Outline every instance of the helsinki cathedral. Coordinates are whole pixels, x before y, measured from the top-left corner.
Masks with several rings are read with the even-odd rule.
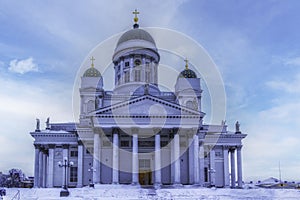
[[[219,125],[204,124],[203,119],[206,113],[202,112],[201,103],[202,91],[199,78],[195,72],[189,68],[188,60],[178,75],[173,91],[163,91],[159,88],[158,77],[160,55],[153,37],[146,31],[139,27],[137,15],[135,16],[133,28],[121,35],[116,44],[112,59],[114,71],[113,77],[114,87],[111,91],[105,90],[103,83],[103,76],[94,64],[94,57],[91,58],[91,66],[81,75],[80,96],[80,114],[78,123],[50,123],[48,118],[45,129],[41,129],[39,120],[37,119],[36,130],[30,133],[34,140],[35,153],[34,170],[34,187],[60,187],[66,183],[68,187],[82,187],[91,184],[122,184],[162,186],[167,185],[197,185],[205,187],[242,187],[242,140],[247,136],[240,131],[239,123],[237,121],[235,131],[228,131],[224,121]],[[65,170],[56,163],[64,161],[71,163]],[[97,59],[101,59],[101,55],[94,55]],[[139,13],[135,10],[134,15]]]

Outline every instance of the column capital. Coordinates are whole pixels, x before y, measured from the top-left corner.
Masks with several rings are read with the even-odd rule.
[[[69,144],[63,144],[62,147],[64,149],[68,149],[69,148]]]
[[[240,145],[236,146],[237,150],[241,150],[243,146],[244,145]]]
[[[40,149],[41,147],[41,145],[39,144],[34,144],[35,149]]]
[[[230,152],[234,152],[236,148],[235,146],[229,146],[229,150]]]
[[[78,140],[78,145],[83,145],[83,141],[82,140]]]
[[[229,145],[223,145],[223,150],[229,150],[231,146]]]
[[[156,134],[160,135],[161,133],[162,128],[157,127],[153,127],[155,128],[152,128],[154,135],[158,135]]]
[[[54,149],[56,145],[54,144],[48,144],[48,149]]]
[[[139,132],[139,128],[137,127],[132,127],[131,130],[132,136],[134,134],[138,134]]]
[[[117,128],[113,128],[112,133],[113,134],[119,134],[119,129]]]

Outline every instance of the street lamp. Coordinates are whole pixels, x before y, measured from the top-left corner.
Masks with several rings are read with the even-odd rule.
[[[63,161],[64,162],[59,161],[58,164],[59,167],[63,167],[64,169],[65,174],[64,179],[64,183],[63,188],[60,193],[61,198],[62,197],[69,196],[69,192],[67,186],[67,168],[68,168],[74,165],[75,164],[71,161],[72,162],[68,162],[68,160],[66,156]]]
[[[209,170],[211,182],[210,184],[212,184],[209,186],[214,187],[215,187],[215,176],[216,170],[212,168],[210,169]]]
[[[94,172],[96,172],[96,168],[95,170],[94,167],[90,167],[88,170],[90,173],[91,171],[92,177],[91,181],[89,185],[89,186],[94,188],[93,175]]]

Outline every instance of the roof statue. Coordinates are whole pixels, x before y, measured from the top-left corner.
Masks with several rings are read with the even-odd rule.
[[[237,121],[235,125],[236,131],[236,133],[240,133],[241,132],[240,129],[240,123]]]
[[[50,129],[50,117],[48,117],[45,123],[46,123],[46,129]]]
[[[36,130],[34,131],[39,132],[40,132],[40,119],[36,118]]]

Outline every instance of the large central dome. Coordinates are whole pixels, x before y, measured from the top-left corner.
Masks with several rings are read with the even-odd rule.
[[[136,28],[135,28],[126,32],[122,35],[118,41],[117,46],[124,42],[131,40],[142,40],[150,42],[154,44],[155,46],[155,42],[151,35],[146,31],[142,29]]]

